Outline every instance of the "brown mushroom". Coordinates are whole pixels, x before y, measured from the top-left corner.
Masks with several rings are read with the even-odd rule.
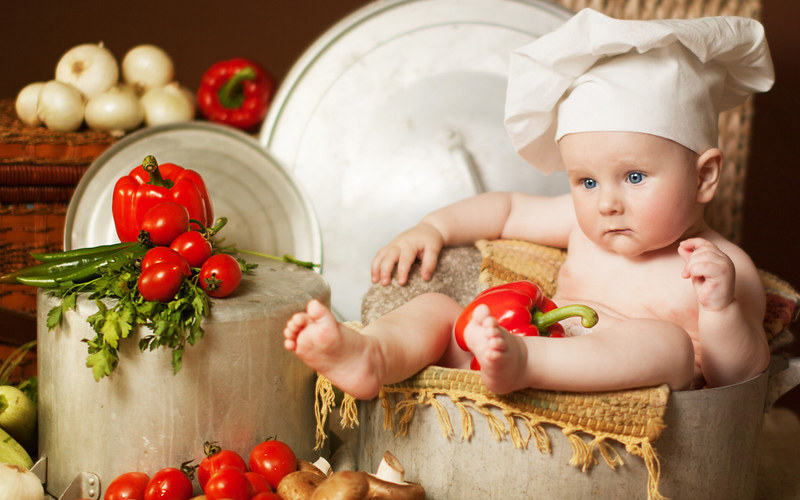
[[[324,458],[320,457],[316,462],[312,463],[308,461],[302,459],[298,459],[298,471],[306,471],[318,474],[324,478],[331,474],[331,467],[328,461]]]
[[[368,474],[362,471],[340,471],[332,474],[320,484],[314,492],[311,498],[313,500],[364,500],[367,496],[369,487],[368,482]]]
[[[425,491],[423,487],[416,483],[405,482],[404,477],[405,471],[399,460],[390,452],[386,451],[379,465],[375,475],[369,474],[367,476],[369,487],[368,493],[365,499],[372,500],[382,500],[386,499],[399,500],[423,500],[425,497]]]
[[[277,492],[280,497],[284,500],[309,500],[316,489],[326,478],[322,475],[317,473],[306,471],[295,471],[285,476],[278,485]]]

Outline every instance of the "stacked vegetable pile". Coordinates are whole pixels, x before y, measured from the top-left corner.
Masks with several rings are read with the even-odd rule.
[[[84,122],[92,129],[106,131],[117,137],[144,124],[151,125],[189,121],[195,116],[194,94],[174,80],[174,64],[169,55],[159,47],[147,44],[137,46],[128,51],[122,61],[120,82],[120,66],[111,52],[102,43],[79,45],[68,50],[57,62],[54,79],[32,83],[24,87],[18,94],[15,105],[17,114],[22,122],[30,126],[44,125],[49,129],[66,132],[78,130]]]
[[[333,472],[328,461],[321,457],[314,463],[297,458],[292,449],[282,441],[268,439],[251,448],[247,462],[235,451],[221,448],[211,443],[205,443],[206,456],[195,467],[189,461],[178,467],[163,467],[150,476],[140,471],[126,472],[115,478],[105,490],[104,500],[212,500],[367,500],[423,500],[425,496],[424,488],[420,484],[405,482],[403,466],[390,452],[386,452],[375,474],[358,471],[343,471]],[[195,475],[204,495],[193,497],[192,479]]]
[[[152,332],[139,338],[139,349],[143,351],[164,347],[172,350],[172,366],[175,373],[180,371],[185,345],[193,345],[203,336],[202,319],[210,313],[209,297],[222,298],[235,292],[244,274],[256,267],[233,255],[245,253],[289,262],[312,269],[315,264],[296,260],[290,256],[278,257],[221,245],[215,237],[226,223],[225,217],[214,221],[213,208],[203,179],[196,171],[168,163],[159,166],[154,156],[148,156],[130,174],[119,179],[114,187],[112,210],[120,243],[47,254],[31,254],[42,263],[1,276],[0,282],[13,282],[45,288],[62,301],[47,313],[47,327],[52,329],[59,325],[65,312],[76,309],[78,294],[85,294],[97,304],[98,311],[87,318],[96,335],[86,340],[89,355],[86,363],[97,381],[111,373],[117,367],[119,343],[140,325]]]

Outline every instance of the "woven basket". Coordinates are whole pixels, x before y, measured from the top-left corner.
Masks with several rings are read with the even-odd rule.
[[[92,162],[115,141],[108,133],[86,130],[66,133],[51,131],[44,127],[28,127],[17,120],[13,99],[0,100],[0,274],[35,264],[29,253],[59,251],[63,248],[63,234],[67,206],[78,183]],[[36,288],[13,284],[0,284],[0,307],[33,314],[36,308]]]
[[[752,98],[743,105],[732,109],[721,114],[719,125],[720,134],[719,147],[723,152],[725,159],[717,194],[712,202],[707,206],[706,217],[710,226],[735,243],[741,243],[742,209],[744,198],[744,185],[747,169],[753,111]],[[694,18],[707,16],[730,15],[761,19],[761,0],[552,0],[556,3],[576,12],[584,8],[592,8],[613,17],[623,19],[645,19]]]

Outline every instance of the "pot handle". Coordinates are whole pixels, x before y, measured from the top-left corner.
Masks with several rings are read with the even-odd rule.
[[[793,357],[786,355],[773,355],[769,367],[769,378],[764,410],[767,412],[771,409],[776,400],[789,391],[800,384],[800,357]]]

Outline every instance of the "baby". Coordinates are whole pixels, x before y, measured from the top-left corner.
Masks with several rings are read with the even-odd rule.
[[[703,208],[715,196],[724,157],[717,146],[719,112],[741,103],[753,92],[769,90],[774,77],[762,26],[753,20],[730,17],[659,21],[619,21],[586,9],[553,32],[512,53],[506,109],[506,125],[513,144],[524,158],[544,172],[565,168],[571,193],[553,198],[507,192],[484,193],[433,212],[377,252],[372,264],[372,282],[405,284],[412,263],[419,258],[422,277],[430,280],[442,247],[469,244],[479,239],[513,238],[568,249],[553,300],[559,305],[583,303],[597,310],[600,322],[588,332],[564,338],[520,337],[507,333],[482,305],[476,308],[464,335],[470,353],[458,347],[451,332],[463,307],[441,294],[422,294],[356,332],[337,321],[330,310],[315,300],[290,319],[285,329],[285,347],[344,391],[360,399],[375,397],[383,384],[402,381],[430,364],[467,369],[473,355],[480,364],[483,383],[498,395],[527,387],[586,392],[667,384],[674,390],[739,383],[767,369],[769,353],[763,329],[765,293],[756,268],[745,252],[706,225]]]

